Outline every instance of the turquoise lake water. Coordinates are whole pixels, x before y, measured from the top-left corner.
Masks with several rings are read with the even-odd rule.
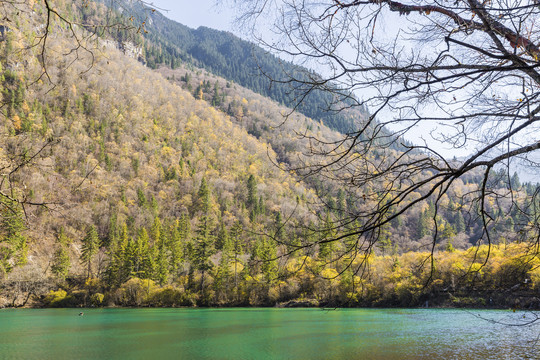
[[[80,309],[44,309],[0,310],[0,359],[316,359],[540,359],[540,324],[533,326],[505,326],[489,320],[513,324],[531,319],[533,314],[525,312],[500,311],[419,309],[343,309],[326,311],[317,309],[84,309],[84,316],[78,316]]]

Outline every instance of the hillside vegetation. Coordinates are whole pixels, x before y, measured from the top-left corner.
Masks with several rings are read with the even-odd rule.
[[[525,219],[536,209],[534,204],[523,202],[524,212],[510,210],[505,202],[491,204],[494,216],[506,218],[506,225],[496,230],[499,236],[488,266],[480,266],[484,247],[471,247],[482,235],[473,204],[467,203],[467,194],[478,190],[479,177],[457,182],[439,208],[438,229],[434,229],[434,204],[426,201],[385,229],[379,246],[365,256],[355,256],[356,237],[316,244],[339,236],[335,229],[351,212],[381,199],[367,199],[323,178],[304,179],[282,169],[312,160],[305,157],[310,132],[330,140],[338,135],[323,124],[295,112],[285,124],[281,115],[289,110],[277,103],[188,62],[152,70],[101,40],[86,43],[91,52],[68,52],[76,45],[62,21],[55,24],[55,36],[49,37],[45,68],[52,82],[41,76],[40,48],[26,48],[34,42],[43,11],[37,3],[0,42],[1,87],[3,100],[0,134],[1,202],[0,253],[1,305],[19,306],[29,301],[50,306],[107,305],[271,305],[302,300],[305,304],[334,305],[418,305],[429,299],[447,305],[525,305],[527,294],[538,289],[538,257],[523,255],[524,247],[514,243],[527,230]],[[430,255],[428,247],[436,230],[442,234],[436,249],[436,267],[420,266]],[[496,298],[492,293],[524,283],[517,298]],[[516,178],[515,196],[524,198],[535,190],[532,185],[521,186]],[[384,153],[372,153],[373,158],[395,157],[397,150],[389,149]],[[63,7],[76,15],[77,6],[66,2]]]
[[[304,99],[302,95],[306,87],[297,82],[291,83],[286,81],[290,73],[301,78],[316,77],[315,73],[273,56],[259,47],[230,33],[203,27],[192,29],[165,17],[158,11],[153,11],[137,2],[119,1],[116,5],[120,12],[128,15],[140,23],[144,23],[144,30],[137,37],[123,31],[113,35],[120,41],[132,41],[141,45],[144,51],[144,60],[151,69],[166,65],[173,68],[186,64],[205,69],[286,106],[293,107],[299,112],[318,121],[323,121],[328,127],[341,132],[353,131],[361,120],[367,115],[366,109],[348,111],[347,113],[338,113],[325,111],[337,103],[339,97],[319,90],[312,91]],[[94,22],[99,22],[100,7],[91,5],[82,9],[85,19]],[[349,94],[343,94],[341,98],[346,99]]]

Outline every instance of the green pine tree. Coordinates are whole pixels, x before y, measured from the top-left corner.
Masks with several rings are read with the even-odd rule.
[[[162,229],[160,229],[159,237],[155,243],[153,249],[154,249],[155,269],[154,279],[161,285],[163,285],[167,282],[169,274],[169,253],[167,247],[168,240],[165,231]]]
[[[216,296],[216,300],[223,300],[227,302],[229,298],[231,281],[232,275],[231,267],[231,263],[234,257],[232,252],[233,246],[230,237],[225,237],[221,253],[221,257],[217,268],[213,286],[215,291]]]
[[[111,239],[108,250],[109,260],[107,271],[108,282],[110,286],[119,286],[124,282],[128,280],[131,271],[125,269],[125,263],[126,253],[129,241],[127,226],[124,222],[121,227],[121,231],[120,236],[115,236]]]
[[[216,240],[215,245],[216,250],[222,250],[225,243],[226,242],[229,235],[226,227],[223,221],[223,219],[221,219],[219,229]]]
[[[145,228],[141,228],[139,231],[136,243],[135,250],[136,259],[135,266],[135,273],[138,278],[145,279],[150,279],[154,278],[156,270],[156,266],[154,257],[152,255],[150,245],[150,239],[147,232]]]
[[[236,295],[238,300],[238,295],[239,290],[238,283],[238,266],[240,263],[240,258],[243,253],[243,245],[241,236],[243,231],[243,229],[241,224],[238,220],[233,226],[231,230],[230,239],[232,246],[232,254],[234,265],[234,287]]]
[[[328,242],[336,237],[336,232],[334,228],[334,225],[330,216],[330,212],[327,212],[324,220],[321,227],[320,232],[320,240],[318,258],[325,262],[329,261],[335,249],[336,245],[335,241]]]
[[[279,243],[283,242],[285,234],[285,227],[281,213],[281,212],[278,211],[275,217],[275,225],[274,223],[275,232],[274,239]]]
[[[212,220],[210,214],[210,192],[204,177],[203,179],[198,193],[201,206],[202,214],[199,220],[199,224],[196,233],[196,237],[193,252],[193,262],[196,270],[197,270],[201,273],[200,290],[204,293],[205,274],[213,268],[213,264],[209,258],[215,253],[214,238],[211,233],[212,225]]]
[[[337,196],[337,214],[342,217],[343,216],[344,216],[346,211],[346,207],[345,192],[341,189],[339,189]]]
[[[9,273],[17,266],[26,263],[27,249],[27,239],[23,234],[26,229],[24,222],[24,217],[22,209],[17,202],[0,197],[0,277],[4,273]]]
[[[56,242],[56,250],[54,254],[53,259],[51,266],[51,272],[59,279],[64,280],[68,274],[69,270],[71,264],[68,252],[66,248],[69,243],[69,240],[65,234],[64,228],[62,227],[57,237]]]
[[[183,261],[183,241],[181,235],[180,227],[181,227],[179,218],[177,219],[171,227],[167,247],[170,254],[169,272],[172,276],[172,279],[175,280],[179,275],[179,270]]]
[[[465,232],[466,229],[465,222],[464,218],[460,210],[457,210],[457,213],[455,219],[455,229],[457,234],[459,234]]]
[[[98,253],[99,249],[99,239],[96,228],[93,224],[87,231],[84,239],[83,240],[81,253],[80,258],[82,264],[86,267],[87,271],[86,277],[89,278],[92,276],[92,263],[94,256]]]
[[[261,270],[265,280],[267,284],[272,285],[277,279],[278,272],[277,253],[277,249],[274,242],[270,240],[263,240],[261,243],[260,252],[260,256],[262,261],[261,266]]]
[[[247,191],[248,189],[246,205],[248,209],[253,210],[255,206],[256,208],[258,198],[257,197],[257,190],[256,186],[257,186],[255,177],[251,174],[250,175],[247,182]]]
[[[138,190],[137,188],[137,199],[138,205],[139,207],[143,207],[145,206],[147,202],[146,197],[143,190],[139,188]]]

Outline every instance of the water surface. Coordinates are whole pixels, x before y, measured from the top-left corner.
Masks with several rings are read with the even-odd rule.
[[[9,359],[375,359],[540,359],[540,348],[537,342],[540,326],[507,326],[491,322],[486,319],[513,324],[526,320],[531,314],[523,312],[499,311],[420,309],[353,309],[328,311],[317,309],[84,309],[84,316],[78,316],[79,309],[26,309],[22,310],[0,310],[0,359]]]

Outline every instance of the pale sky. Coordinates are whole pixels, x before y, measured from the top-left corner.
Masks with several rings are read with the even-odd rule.
[[[197,28],[200,26],[204,26],[220,30],[235,32],[234,27],[232,23],[234,19],[235,15],[234,11],[223,5],[218,5],[223,2],[213,0],[148,0],[148,4],[152,3],[161,10],[159,11],[169,18],[192,28]]]

